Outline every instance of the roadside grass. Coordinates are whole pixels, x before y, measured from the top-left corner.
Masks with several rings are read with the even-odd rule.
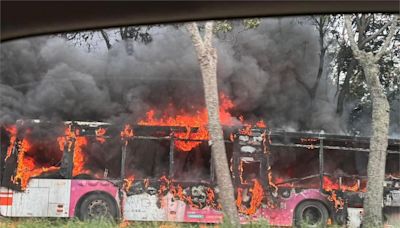
[[[66,228],[229,228],[232,226],[226,222],[221,224],[216,225],[210,224],[199,224],[164,222],[126,222],[116,223],[111,221],[105,220],[81,221],[77,219],[42,219],[22,218],[14,219],[4,218],[0,218],[0,227],[3,228],[51,228],[55,227]],[[241,226],[247,228],[266,228],[271,226],[265,221],[262,220]]]
[[[111,221],[103,220],[81,221],[77,219],[34,219],[24,218],[14,219],[2,218],[0,221],[0,227],[3,228],[51,228],[55,227],[66,228],[143,228],[196,228],[215,227],[211,225],[209,226],[198,224],[177,223],[157,222],[126,222],[116,223]]]
[[[89,222],[85,222],[74,219],[38,219],[24,218],[12,219],[4,218],[0,220],[0,227],[9,228],[50,228],[54,227],[73,228],[75,227],[80,228],[111,228],[118,227],[118,225],[114,223],[108,221],[104,221],[94,220]]]
[[[228,228],[233,227],[227,222],[220,224],[207,224],[185,223],[161,222],[126,222],[116,223],[112,221],[107,220],[103,220],[81,221],[77,219],[69,219],[67,218],[63,219],[41,218],[8,218],[0,217],[0,228],[51,228],[55,227],[66,228]],[[241,226],[244,228],[262,228],[275,227],[268,224],[267,220],[261,220]],[[389,224],[385,224],[384,228],[400,228],[400,221],[396,220]],[[344,227],[337,225],[329,225],[328,228],[339,228]],[[305,225],[300,228],[309,228]]]

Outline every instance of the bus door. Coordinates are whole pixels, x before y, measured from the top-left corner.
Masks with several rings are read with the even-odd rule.
[[[236,134],[233,147],[232,168],[233,176],[235,185],[239,187],[242,185],[248,184],[256,179],[261,182],[261,183],[265,189],[267,186],[267,178],[268,164],[267,149],[263,142],[264,142],[264,133],[262,129],[253,129],[251,133],[245,134]]]
[[[129,188],[125,190],[127,196],[123,208],[123,214],[125,219],[130,220],[155,221],[196,222],[217,222],[221,219],[221,215],[216,213],[212,206],[208,205],[207,196],[207,191],[210,191],[211,176],[210,165],[211,152],[208,144],[206,141],[198,143],[189,150],[185,151],[181,150],[178,144],[172,138],[141,137],[130,140],[127,147],[126,165],[125,178],[128,183],[130,179],[134,179]]]
[[[148,138],[133,138],[128,141],[126,148],[126,157],[123,166],[125,166],[123,174],[124,181],[124,185],[123,189],[126,195],[123,205],[122,211],[124,219],[128,220],[143,221],[167,221],[167,201],[166,197],[159,197],[158,193],[159,181],[160,177],[164,176],[168,177],[170,159],[169,161],[170,140],[162,140],[155,137],[150,137]]]

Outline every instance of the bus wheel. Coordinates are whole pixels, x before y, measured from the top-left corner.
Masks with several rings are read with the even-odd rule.
[[[329,217],[328,211],[325,206],[321,203],[317,201],[307,201],[300,203],[296,209],[295,214],[295,223],[296,227],[326,227]]]
[[[84,220],[99,219],[108,219],[115,220],[117,217],[117,208],[115,204],[110,197],[100,193],[95,193],[97,194],[92,194],[84,198],[79,209],[79,215],[80,219]]]

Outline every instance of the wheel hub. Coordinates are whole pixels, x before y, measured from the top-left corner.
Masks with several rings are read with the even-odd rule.
[[[302,218],[303,216],[303,221],[304,221],[309,225],[317,225],[321,223],[322,221],[322,214],[320,210],[318,208],[314,207],[308,207],[303,210]]]
[[[88,206],[88,213],[89,217],[94,218],[105,217],[109,217],[110,215],[110,211],[108,203],[106,201],[99,199],[95,200],[93,200]]]

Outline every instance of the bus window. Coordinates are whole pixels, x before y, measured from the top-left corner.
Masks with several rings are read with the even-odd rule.
[[[386,175],[397,176],[397,177],[400,176],[400,154],[389,153],[387,156],[386,171]]]
[[[58,171],[60,167],[63,151],[61,150],[57,138],[63,134],[62,128],[57,125],[51,126],[32,124],[27,124],[22,126],[9,126],[6,134],[9,141],[7,143],[7,150],[2,144],[2,160],[2,174],[2,185],[18,190],[25,189],[30,178],[51,178],[55,179],[62,178],[59,174]]]
[[[242,179],[244,183],[250,183],[254,178],[259,179],[260,177],[260,169],[261,163],[257,161],[254,161],[248,162],[242,159],[241,161],[241,165],[242,173],[241,172]]]
[[[88,137],[88,143],[85,149],[85,155],[86,159],[85,164],[85,168],[89,169],[93,173],[96,178],[105,179],[112,178],[116,178],[120,177],[121,169],[121,151],[122,145],[121,141],[119,137],[108,138],[104,141],[95,137]]]
[[[175,150],[174,155],[174,176],[173,178],[179,181],[211,181],[210,163],[211,155],[211,150],[207,143],[205,142],[189,151],[183,151]]]
[[[324,168],[325,172],[337,177],[342,176],[350,175],[361,176],[366,176],[366,170],[368,158],[368,153],[362,152],[351,151],[333,150],[325,150],[324,157]]]
[[[145,139],[134,139],[130,140],[127,146],[127,153],[125,165],[125,173],[127,177],[134,175],[135,179],[155,178],[157,179],[164,175],[168,175],[169,165],[169,154],[170,142],[168,141],[155,140]]]
[[[273,152],[271,155],[271,168],[273,177],[273,181],[278,183],[283,180],[294,178],[301,178],[312,175],[318,173],[319,168],[318,157],[318,150],[316,149],[285,147],[274,146],[270,148]],[[317,184],[317,179],[314,180]]]

